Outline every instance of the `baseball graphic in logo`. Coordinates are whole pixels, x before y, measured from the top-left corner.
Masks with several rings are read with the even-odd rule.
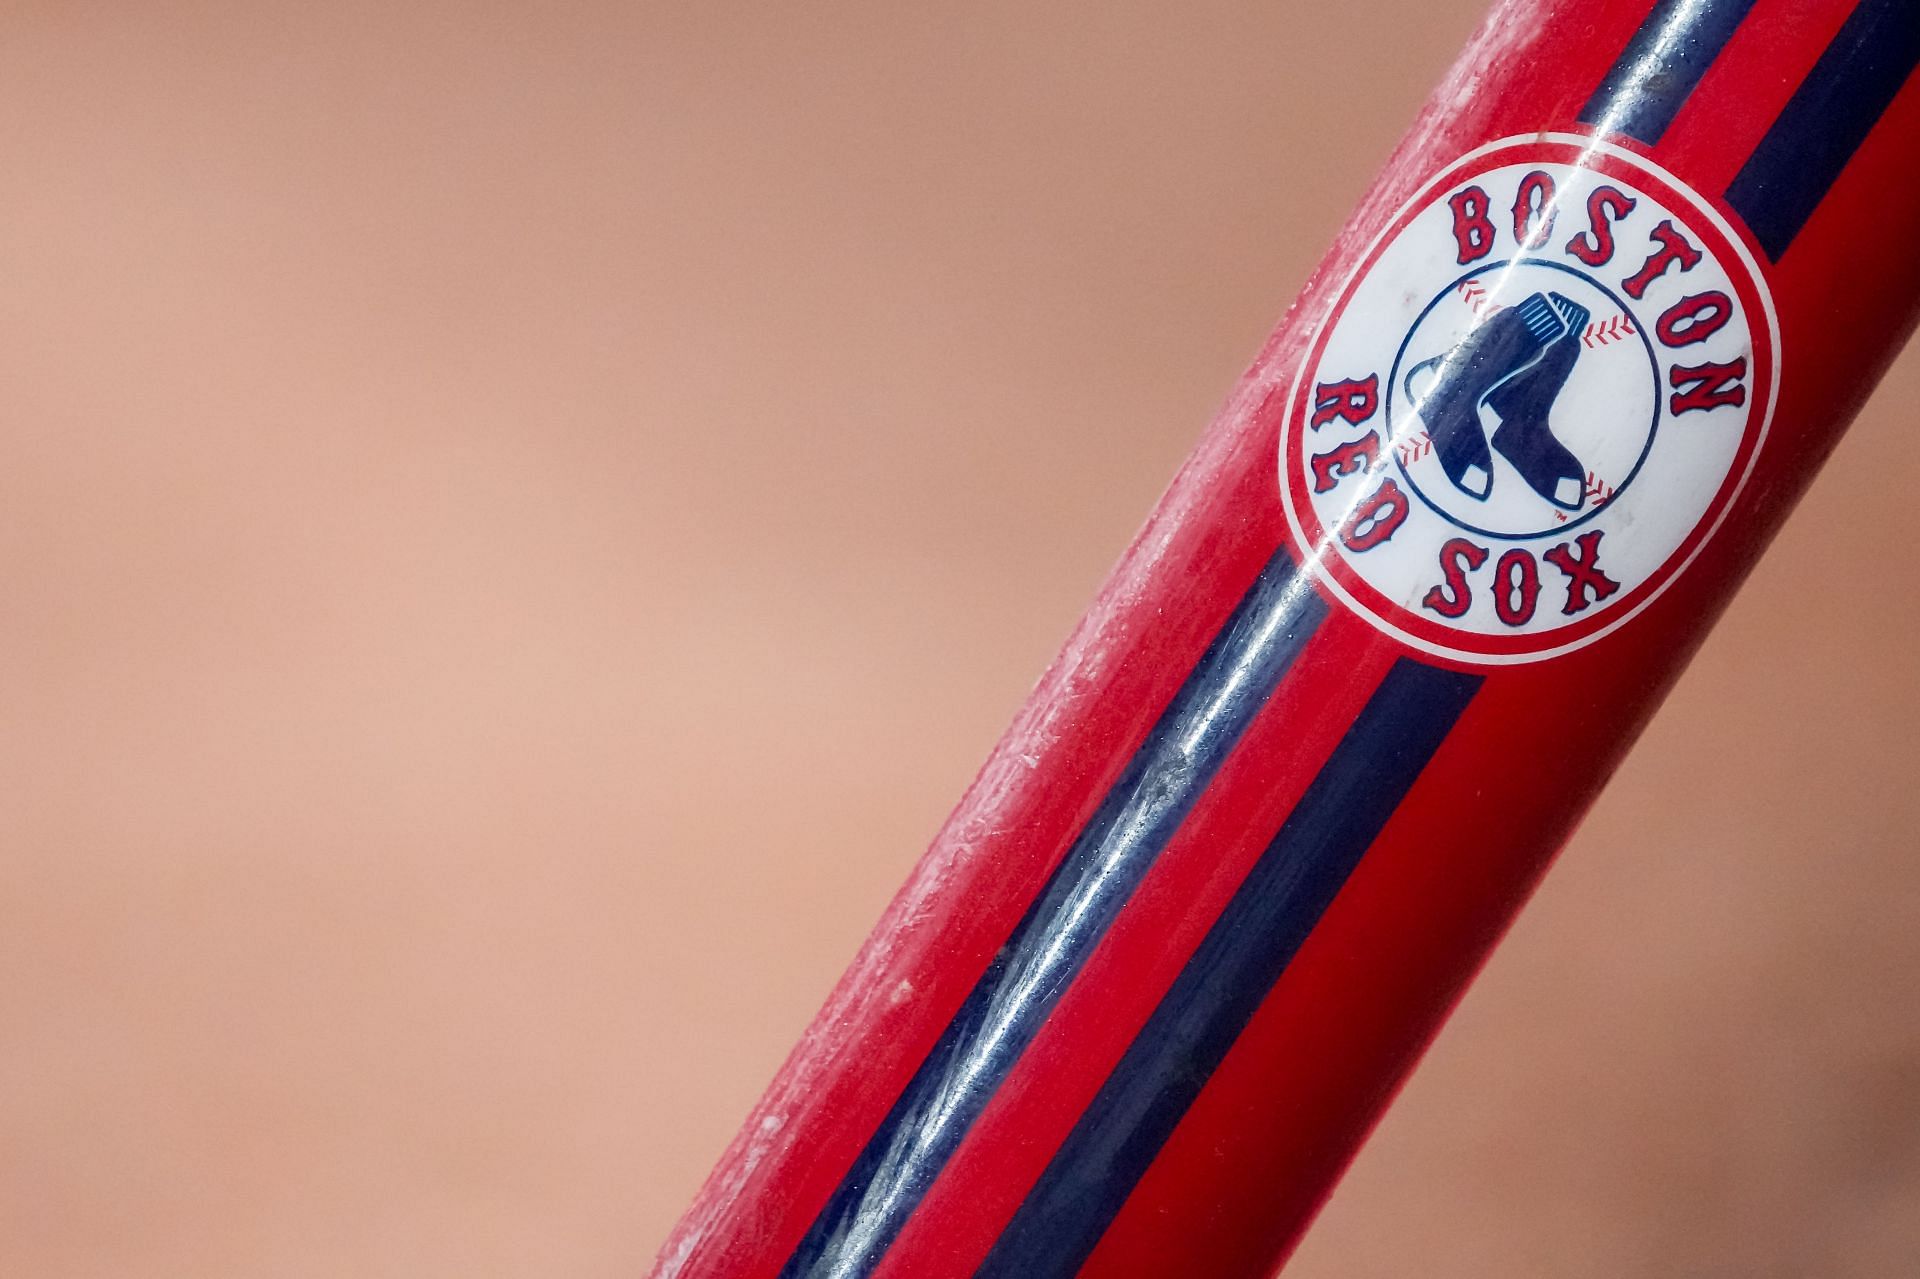
[[[1546,134],[1492,144],[1468,156],[1420,192],[1372,245],[1338,294],[1289,399],[1281,437],[1281,487],[1289,521],[1325,584],[1380,628],[1428,652],[1483,663],[1530,661],[1573,650],[1622,624],[1674,580],[1712,533],[1749,473],[1770,419],[1779,358],[1775,315],[1759,269],[1741,239],[1712,206],[1643,158],[1591,137]]]

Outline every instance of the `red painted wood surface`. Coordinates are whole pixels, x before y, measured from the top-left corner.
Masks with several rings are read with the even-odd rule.
[[[1777,313],[1782,351],[1773,420],[1750,477],[1699,554],[1641,615],[1585,648],[1537,662],[1485,667],[1417,653],[1421,661],[1479,671],[1485,683],[1104,1231],[1080,1274],[1232,1276],[1266,1274],[1290,1250],[1402,1080],[1911,330],[1920,293],[1919,88],[1906,84],[1777,262],[1754,247]],[[1322,548],[1291,544],[1275,463],[1289,393],[1340,285],[1412,195],[1477,146],[1534,131],[1589,132],[1579,113],[1653,6],[1643,0],[1525,3],[1500,5],[1429,104],[1164,499],[744,1128],[665,1251],[656,1274],[764,1279],[780,1272],[1043,884],[1256,575],[1279,547],[1306,563]],[[1338,602],[1129,901],[871,1272],[898,1279],[975,1271],[1387,669],[1412,651]],[[1654,145],[1614,139],[1659,164],[1742,227],[1723,195],[1853,12],[1851,0],[1759,0]]]

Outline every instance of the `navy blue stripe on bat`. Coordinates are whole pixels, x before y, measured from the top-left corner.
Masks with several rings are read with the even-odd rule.
[[[783,1279],[851,1279],[871,1272],[1134,891],[1328,611],[1325,602],[1282,549],[1269,561],[1166,709],[835,1191],[781,1271]]]
[[[1849,17],[1727,190],[1727,202],[1739,213],[1771,260],[1780,260],[1920,61],[1920,3],[1915,0],[1863,0]]]
[[[1386,676],[1021,1205],[976,1275],[976,1279],[1049,1279],[1078,1271],[1160,1150],[1478,690],[1483,678],[1400,659]]]
[[[1754,7],[1755,0],[1661,0],[1639,27],[1580,115],[1580,120],[1605,132],[1628,136],[1650,145],[1657,143],[1741,23]]]

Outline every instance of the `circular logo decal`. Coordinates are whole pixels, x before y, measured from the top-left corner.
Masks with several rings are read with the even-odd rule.
[[[1749,472],[1770,418],[1778,361],[1777,325],[1763,279],[1744,243],[1707,203],[1644,159],[1592,137],[1541,135],[1495,143],[1468,156],[1422,191],[1389,225],[1342,288],[1291,395],[1281,438],[1281,484],[1288,518],[1325,584],[1382,629],[1426,651],[1478,662],[1530,661],[1575,649],[1623,623],[1669,584],[1712,533]]]

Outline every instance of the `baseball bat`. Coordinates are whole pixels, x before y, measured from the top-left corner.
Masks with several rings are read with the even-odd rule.
[[[1502,0],[1475,35],[1174,482],[659,1254],[657,1279],[1264,1275],[1282,1264],[1379,1114],[1912,329],[1919,300],[1920,5],[1894,0]]]

